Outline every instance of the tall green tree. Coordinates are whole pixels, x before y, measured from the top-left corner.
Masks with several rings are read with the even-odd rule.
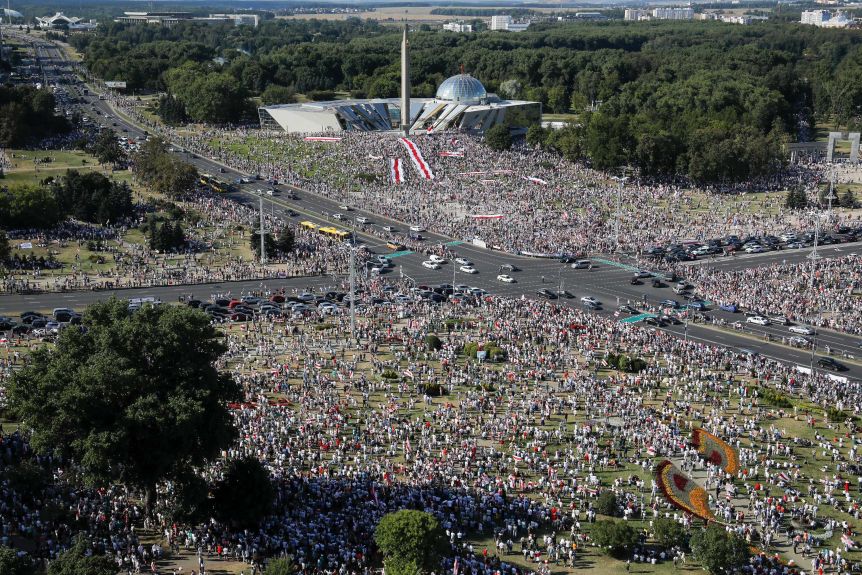
[[[0,265],[3,265],[11,256],[11,246],[7,235],[4,230],[0,230]]]
[[[485,132],[484,140],[487,146],[493,150],[498,151],[502,151],[511,148],[512,144],[512,139],[510,131],[508,127],[502,124],[497,124]]]
[[[295,242],[295,234],[290,226],[285,226],[279,233],[275,247],[283,254],[288,254],[293,251]]]
[[[118,481],[144,490],[146,510],[151,511],[157,483],[179,475],[184,468],[204,465],[230,443],[236,434],[226,405],[240,396],[239,388],[229,375],[218,373],[214,363],[226,348],[206,315],[190,308],[170,306],[146,306],[131,314],[127,303],[116,299],[91,305],[84,314],[84,330],[63,330],[54,350],[40,349],[31,354],[29,364],[13,376],[8,389],[10,406],[31,434],[31,444],[38,453],[61,455],[77,462],[82,467],[84,480],[94,486]]]
[[[116,132],[108,129],[101,132],[93,144],[92,149],[93,153],[101,163],[115,165],[125,161],[128,156],[118,142]]]
[[[374,540],[384,556],[384,564],[387,571],[393,575],[410,575],[420,572],[439,572],[441,560],[448,547],[445,534],[432,514],[414,510],[402,510],[383,516],[375,531]]]
[[[707,571],[713,575],[727,574],[736,572],[748,562],[750,553],[746,541],[734,533],[728,532],[723,526],[712,524],[706,528],[692,534],[690,544],[694,557]]]

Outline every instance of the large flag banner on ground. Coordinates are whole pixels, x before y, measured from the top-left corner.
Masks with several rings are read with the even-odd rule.
[[[721,468],[727,473],[734,475],[739,471],[739,459],[735,449],[725,441],[710,433],[700,428],[692,430],[692,443],[696,448],[699,454],[712,463]]]
[[[305,141],[314,142],[340,142],[342,138],[338,137],[316,137],[310,136],[304,138]]]
[[[656,481],[659,488],[669,502],[678,508],[706,520],[714,519],[713,515],[708,506],[708,493],[682,472],[668,460],[664,460],[658,466],[656,473]]]
[[[471,214],[470,217],[477,220],[490,220],[503,219],[504,215],[502,214]]]
[[[431,171],[430,167],[424,159],[419,149],[414,142],[407,138],[399,138],[400,141],[407,151],[416,169],[422,178],[429,180],[434,178],[433,172]]]
[[[391,182],[397,184],[403,182],[403,176],[401,160],[400,158],[389,158],[390,180]]]

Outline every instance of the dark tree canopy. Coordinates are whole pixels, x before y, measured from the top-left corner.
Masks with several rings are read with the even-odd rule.
[[[205,315],[188,307],[146,306],[131,314],[125,301],[115,300],[91,305],[84,314],[84,330],[69,329],[62,332],[53,351],[42,348],[32,353],[30,363],[15,375],[9,386],[10,405],[30,433],[31,445],[40,453],[56,453],[74,459],[83,467],[85,480],[92,485],[121,482],[145,488],[149,505],[157,482],[177,475],[186,466],[198,466],[217,456],[232,440],[235,433],[226,404],[239,396],[239,389],[230,377],[218,372],[213,363],[226,349]]]
[[[192,190],[199,178],[197,170],[193,165],[183,161],[168,152],[168,144],[159,138],[149,138],[133,157],[132,169],[145,183],[160,192],[172,197],[177,197]]]
[[[269,473],[257,458],[246,458],[231,461],[228,465],[224,478],[216,485],[213,495],[216,516],[224,522],[239,528],[254,528],[271,512],[275,496],[275,491]]]
[[[81,173],[75,170],[68,170],[65,176],[53,184],[52,188],[61,212],[83,221],[102,224],[115,223],[133,214],[131,190],[127,184],[115,182],[97,172]]]
[[[47,90],[39,90],[31,86],[0,86],[0,147],[12,147],[21,146],[60,133],[68,131],[69,125],[65,118],[55,115],[54,109],[56,104],[53,94]]]
[[[444,532],[432,514],[414,510],[402,510],[384,515],[376,529],[374,538],[377,545],[383,553],[386,570],[394,575],[405,575],[409,573],[439,571],[441,560],[448,547]]]

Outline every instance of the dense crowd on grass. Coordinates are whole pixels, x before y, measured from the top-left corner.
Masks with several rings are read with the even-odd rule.
[[[700,521],[672,508],[657,490],[651,471],[660,458],[674,459],[708,489],[710,509],[733,531],[768,555],[750,561],[748,573],[771,573],[773,553],[841,573],[857,568],[862,557],[841,536],[858,545],[862,476],[857,418],[862,416],[862,387],[859,382],[807,376],[765,357],[745,355],[546,302],[491,297],[440,305],[421,300],[382,305],[371,299],[391,300],[410,289],[376,280],[364,285],[353,336],[346,313],[320,320],[315,314],[278,321],[257,321],[225,331],[226,351],[217,365],[241,385],[243,398],[230,406],[240,439],[212,466],[198,471],[206,478],[218,477],[228,462],[250,456],[263,462],[276,488],[276,503],[258,529],[237,529],[217,520],[186,524],[171,520],[168,485],[161,488],[157,515],[146,522],[164,536],[165,546],[197,551],[207,564],[229,557],[260,564],[270,557],[290,554],[302,573],[368,573],[381,561],[371,536],[383,514],[403,508],[426,510],[436,516],[451,544],[445,569],[458,557],[461,572],[476,575],[538,573],[574,566],[596,556],[595,521],[610,515],[628,523],[638,536],[620,557],[641,562],[681,561],[682,548],[659,546],[651,535],[657,519],[669,518],[695,533]],[[54,481],[24,486],[7,473],[2,481],[2,534],[4,541],[48,562],[81,531],[95,552],[106,552],[121,566],[146,565],[154,550],[138,545],[135,534],[142,524],[136,493],[113,488],[92,491],[74,489],[75,464],[32,457],[24,436],[4,436],[8,462],[27,461],[43,473],[53,469]],[[709,430],[738,447],[741,472],[729,478],[693,453],[687,439],[695,426]],[[646,360],[640,373],[608,371],[605,358],[608,351]],[[496,361],[478,361],[470,343],[500,348]],[[38,512],[27,502],[43,501]],[[4,373],[17,368],[10,359]]]
[[[244,129],[212,129],[201,133],[173,129],[146,119],[132,99],[115,98],[113,103],[144,126],[191,151],[214,158],[238,170],[308,190],[335,200],[465,241],[476,238],[497,249],[528,254],[570,254],[624,252],[637,257],[652,246],[685,241],[704,241],[734,235],[745,237],[814,229],[813,216],[806,211],[787,208],[785,194],[759,194],[799,187],[813,206],[820,201],[820,188],[828,176],[822,164],[790,166],[777,175],[724,186],[692,187],[683,182],[650,183],[631,177],[624,180],[561,158],[555,153],[525,144],[504,152],[489,152],[481,138],[461,133],[411,136],[435,176],[430,180],[421,177],[401,143],[392,134],[342,133],[338,142],[308,142],[303,136]],[[829,226],[859,225],[859,217],[850,212],[834,212]],[[397,184],[390,180],[389,159],[401,158],[404,182]],[[406,228],[383,234],[401,243],[410,244]],[[476,218],[490,215],[502,217],[495,219]]]
[[[62,266],[53,258],[12,258],[8,266],[11,272],[2,283],[5,292],[54,291],[140,287],[318,275],[346,270],[347,254],[332,240],[296,227],[294,231],[296,240],[290,254],[270,253],[267,265],[261,264],[250,255],[244,257],[238,244],[248,244],[247,234],[252,233],[249,223],[255,220],[256,214],[251,208],[206,191],[198,190],[184,196],[179,208],[180,220],[186,215],[184,246],[180,249],[164,253],[143,242],[130,243],[123,238],[146,221],[156,207],[143,203],[136,204],[134,217],[104,227],[70,220],[49,229],[14,229],[7,234],[15,246],[30,244],[35,248],[58,250],[77,245],[78,254],[74,263]],[[266,226],[275,232],[290,224],[266,214]],[[89,266],[81,258],[81,248],[88,249],[99,266]]]

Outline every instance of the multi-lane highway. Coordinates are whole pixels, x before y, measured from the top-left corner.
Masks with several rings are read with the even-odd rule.
[[[460,284],[479,287],[499,295],[537,297],[536,292],[544,288],[569,291],[574,297],[558,300],[565,305],[580,305],[580,297],[592,296],[603,302],[603,310],[597,313],[613,314],[619,305],[627,304],[637,308],[666,299],[684,300],[672,292],[672,284],[655,289],[648,280],[640,285],[630,285],[633,266],[610,258],[592,257],[593,269],[574,269],[557,261],[520,257],[487,249],[430,232],[422,232],[429,250],[444,243],[449,251],[472,262],[478,274],[465,274],[451,260],[436,271],[422,266],[427,254],[406,251],[397,253],[390,275],[407,276],[417,285]],[[238,186],[238,191],[230,195],[236,200],[257,207],[259,199],[258,189],[274,189],[280,192],[278,196],[264,196],[265,209],[284,219],[305,220],[347,228],[355,227],[357,240],[378,253],[388,253],[387,242],[407,232],[411,222],[394,221],[355,207],[348,212],[340,208],[346,202],[325,198],[304,190],[269,185],[261,180]],[[746,317],[713,309],[706,314],[726,321],[727,327],[691,323],[662,328],[693,340],[754,352],[804,366],[811,364],[812,350],[794,348],[781,342],[792,335],[786,326],[756,326],[744,323]],[[75,308],[108,296],[108,292],[70,293],[32,296],[0,295],[0,313],[55,307],[56,302]],[[82,113],[135,140],[144,137],[144,130],[104,100],[100,100],[91,85],[90,94],[83,97]],[[157,296],[168,302],[190,293],[205,297],[214,292],[241,292],[260,288],[262,281],[253,281],[200,286],[182,286],[122,291],[122,297]],[[850,369],[841,375],[862,378],[862,364],[850,357],[862,351],[859,338],[820,329],[817,338],[817,358],[829,346]],[[803,261],[811,251],[807,249],[735,256],[708,262],[729,269],[737,269],[777,261]],[[210,173],[229,182],[250,177],[216,161],[183,151],[178,153],[204,173]],[[49,76],[67,64],[65,53],[54,44],[36,40],[39,44],[39,56],[48,63]],[[301,288],[334,284],[333,278],[304,278],[264,282],[269,287]],[[862,251],[860,244],[841,244],[819,248],[820,255],[844,255]],[[496,279],[503,264],[512,264],[521,270],[509,273],[517,280],[509,285]],[[347,219],[339,221],[331,219],[333,213],[342,213]],[[363,216],[370,222],[360,226],[354,219]],[[733,329],[730,324],[743,321],[743,330]],[[298,199],[288,199],[288,192],[296,193]],[[396,232],[385,231],[383,227],[392,227]],[[291,218],[289,210],[299,215]],[[629,316],[619,315],[619,321]],[[700,261],[689,265],[703,265]]]

